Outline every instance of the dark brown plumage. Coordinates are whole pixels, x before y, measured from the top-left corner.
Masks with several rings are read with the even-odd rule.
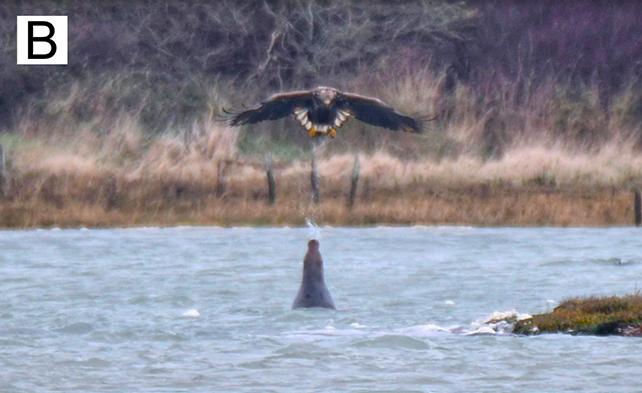
[[[312,138],[321,135],[327,135],[333,138],[336,136],[336,130],[352,117],[365,123],[396,131],[421,132],[422,127],[418,120],[400,113],[377,98],[368,97],[355,94],[341,92],[334,88],[321,86],[312,90],[296,91],[278,94],[272,96],[255,108],[231,115],[230,124],[235,126],[282,118],[292,114],[307,131]]]

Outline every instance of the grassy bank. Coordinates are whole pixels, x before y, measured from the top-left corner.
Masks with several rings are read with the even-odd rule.
[[[601,335],[615,335],[642,336],[642,296],[637,293],[632,295],[625,296],[597,297],[570,299],[563,302],[551,312],[535,315],[530,319],[519,321],[515,324],[514,333],[521,334],[563,333]]]
[[[633,197],[631,189],[642,179],[642,157],[621,147],[607,147],[589,154],[565,150],[560,146],[536,146],[517,148],[505,152],[501,159],[487,160],[464,155],[445,159],[402,159],[383,151],[357,154],[338,153],[328,149],[318,151],[318,163],[321,180],[321,204],[311,203],[309,163],[307,156],[289,160],[275,160],[276,203],[269,205],[265,166],[262,159],[237,152],[237,132],[212,122],[211,131],[187,140],[177,136],[146,139],[125,123],[115,132],[101,136],[89,132],[72,140],[27,136],[0,139],[8,152],[8,180],[5,197],[0,200],[0,227],[176,225],[184,224],[215,225],[304,225],[306,216],[328,225],[417,224],[514,225],[598,226],[603,225],[630,225],[633,221]],[[348,208],[348,196],[356,156],[359,160],[360,174],[354,206]]]
[[[536,225],[576,226],[631,225],[633,218],[630,193],[611,190],[593,190],[583,193],[527,188],[522,189],[477,187],[464,190],[427,190],[426,195],[419,190],[401,195],[376,195],[365,201],[360,201],[351,209],[346,206],[345,197],[338,195],[329,196],[319,205],[312,205],[307,194],[298,193],[282,202],[281,197],[273,207],[264,202],[264,191],[257,189],[248,193],[248,199],[239,199],[204,194],[198,197],[180,198],[171,187],[163,188],[161,193],[147,200],[135,198],[136,194],[150,193],[150,189],[132,190],[131,194],[119,193],[110,197],[108,187],[98,186],[85,191],[92,194],[93,201],[68,199],[64,202],[54,196],[46,199],[36,198],[28,200],[6,200],[0,203],[0,226],[15,228],[44,227],[77,227],[81,226],[98,227],[120,226],[175,225],[304,225],[307,216],[324,225],[363,225],[386,224],[412,225],[421,224],[506,225],[525,226]],[[66,179],[66,187],[71,183]]]

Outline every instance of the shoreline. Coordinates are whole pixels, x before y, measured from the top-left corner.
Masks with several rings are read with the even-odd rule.
[[[183,226],[305,226],[306,217],[313,218],[318,225],[363,227],[377,225],[390,226],[443,225],[485,227],[513,226],[518,227],[621,227],[634,225],[634,199],[632,189],[622,187],[584,188],[516,187],[512,186],[482,185],[454,188],[417,185],[403,189],[369,190],[366,195],[362,190],[353,208],[348,207],[345,193],[330,187],[322,196],[321,204],[316,205],[309,201],[309,191],[290,189],[278,196],[275,205],[269,204],[263,190],[250,190],[242,193],[232,192],[218,197],[209,190],[187,190],[183,195],[169,194],[144,187],[124,188],[105,199],[100,196],[101,185],[96,188],[76,189],[76,195],[69,195],[62,199],[48,193],[32,195],[28,198],[16,194],[0,201],[0,229],[52,228],[98,228],[156,226],[160,227]],[[68,189],[63,187],[61,195]]]
[[[326,225],[324,224],[312,227],[305,225],[263,225],[241,224],[224,225],[210,224],[188,224],[147,225],[141,224],[142,225],[121,226],[117,225],[111,226],[44,226],[22,227],[4,227],[0,226],[0,232],[5,231],[60,230],[105,230],[170,229],[190,229],[194,228],[213,229],[307,229],[311,228],[328,229],[338,228],[343,229],[380,229],[413,228],[439,229],[443,228],[464,229],[566,229],[616,229],[635,228],[635,225],[589,226],[563,226],[541,225],[524,226],[502,225],[487,226],[483,225],[449,224],[414,224],[410,225],[381,223],[382,224],[354,225]]]

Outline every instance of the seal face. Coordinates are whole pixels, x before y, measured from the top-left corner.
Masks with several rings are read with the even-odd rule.
[[[318,307],[336,309],[330,293],[326,287],[324,279],[323,262],[322,257],[319,251],[319,242],[316,240],[310,240],[308,244],[308,250],[304,258],[302,279],[300,289],[292,305],[292,309],[301,308]]]

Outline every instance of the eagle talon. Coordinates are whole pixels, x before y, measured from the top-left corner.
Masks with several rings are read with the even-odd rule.
[[[335,138],[337,134],[337,130],[334,128],[330,128],[328,132],[329,137],[331,138]]]
[[[317,131],[315,127],[311,127],[308,131],[309,136],[313,138],[317,136]]]

